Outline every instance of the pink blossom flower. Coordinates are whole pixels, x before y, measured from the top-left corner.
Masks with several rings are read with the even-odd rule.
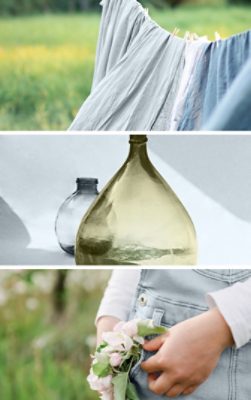
[[[127,322],[123,325],[122,330],[125,334],[131,337],[133,337],[137,335],[138,333],[138,325],[137,327],[138,321],[135,319]]]
[[[112,389],[112,375],[109,375],[105,377],[100,378],[91,371],[91,372],[87,378],[87,380],[91,388],[92,389],[100,392],[104,392],[111,391]]]
[[[113,327],[113,331],[115,332],[119,332],[118,331],[120,332],[123,331],[123,326],[124,326],[126,322],[124,321],[120,321]]]
[[[133,340],[127,335],[122,332],[104,332],[102,336],[102,338],[113,350],[114,351],[128,351],[132,348],[133,344]]]
[[[128,322],[122,321],[119,322],[114,326],[113,331],[116,332],[122,332],[126,334],[131,337],[133,337],[137,335],[138,333],[138,325],[139,319],[132,319],[134,320],[126,321]]]
[[[110,355],[110,365],[114,367],[116,367],[120,365],[122,360],[122,358],[120,354],[116,352],[111,354]]]
[[[103,341],[96,351],[93,357],[92,367],[89,375],[87,379],[91,388],[99,392],[101,400],[114,400],[114,390],[119,390],[120,382],[116,380],[113,381],[113,378],[118,376],[122,373],[124,373],[123,362],[125,359],[129,360],[127,367],[128,371],[125,372],[129,373],[130,367],[134,361],[137,361],[138,354],[140,354],[142,350],[142,346],[144,342],[144,336],[148,336],[150,334],[158,334],[161,332],[166,332],[165,328],[155,327],[152,320],[143,320],[135,319],[127,322],[121,321],[114,327],[113,331],[103,333],[102,336]],[[105,377],[99,377],[93,373],[99,371],[106,371],[106,367],[111,374]]]

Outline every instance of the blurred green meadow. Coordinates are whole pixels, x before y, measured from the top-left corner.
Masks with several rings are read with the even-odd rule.
[[[0,18],[0,130],[64,130],[68,128],[76,113],[84,100],[89,94],[91,86],[95,55],[95,51],[100,19],[100,14],[93,12],[77,14],[47,14],[12,17],[7,16]],[[180,29],[179,35],[183,36],[186,30],[202,35],[208,35],[212,40],[215,31],[219,32],[223,38],[232,34],[250,29],[251,13],[251,6],[225,6],[221,0],[210,6],[204,5],[184,5],[173,9],[169,8],[158,10],[150,6],[149,12],[150,16],[166,29],[172,32],[175,27]]]
[[[0,374],[1,378],[0,389],[0,400],[97,400],[98,396],[89,389],[86,379],[89,370],[90,354],[93,350],[95,345],[95,337],[94,320],[99,302],[105,285],[109,275],[108,271],[68,271],[62,291],[62,284],[58,285],[60,278],[57,271],[39,270],[32,271],[0,271]]]

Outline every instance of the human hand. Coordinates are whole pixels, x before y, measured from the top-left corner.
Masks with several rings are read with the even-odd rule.
[[[144,348],[147,351],[157,351],[157,353],[141,364],[142,369],[148,373],[148,377],[149,389],[159,395],[165,395],[171,397],[175,397],[181,394],[186,395],[190,394],[195,391],[197,387],[207,379],[216,366],[220,357],[222,352],[228,347],[232,346],[234,342],[230,329],[221,314],[216,307],[202,314],[182,322],[170,328],[168,333],[157,337],[152,340],[145,343]]]
[[[119,319],[111,316],[102,316],[104,317],[100,317],[97,322],[97,346],[101,343],[102,339],[102,334],[105,332],[112,331],[114,326],[120,321]]]

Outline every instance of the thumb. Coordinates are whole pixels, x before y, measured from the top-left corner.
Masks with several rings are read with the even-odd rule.
[[[143,346],[143,347],[146,351],[150,351],[151,352],[156,351],[161,347],[165,340],[166,336],[166,333],[165,335],[161,335],[151,340],[145,342]]]

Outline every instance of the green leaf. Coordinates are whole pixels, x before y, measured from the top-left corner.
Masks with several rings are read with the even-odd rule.
[[[151,335],[155,335],[167,333],[168,329],[162,326],[155,326],[153,325],[153,321],[149,320],[145,320],[147,321],[139,321],[138,324],[138,335],[143,337]]]
[[[111,372],[111,367],[109,363],[109,361],[99,361],[99,362],[92,364],[92,367],[93,373],[99,377],[104,377],[108,376]]]
[[[134,384],[133,384],[129,381],[127,386],[126,393],[126,400],[140,400],[137,394]]]
[[[126,399],[126,395],[128,380],[128,373],[126,372],[122,373],[120,373],[116,376],[114,377],[112,381],[114,388],[114,400],[124,400]]]
[[[106,347],[107,347],[108,344],[105,342],[103,342],[97,347],[96,352],[100,352]]]

